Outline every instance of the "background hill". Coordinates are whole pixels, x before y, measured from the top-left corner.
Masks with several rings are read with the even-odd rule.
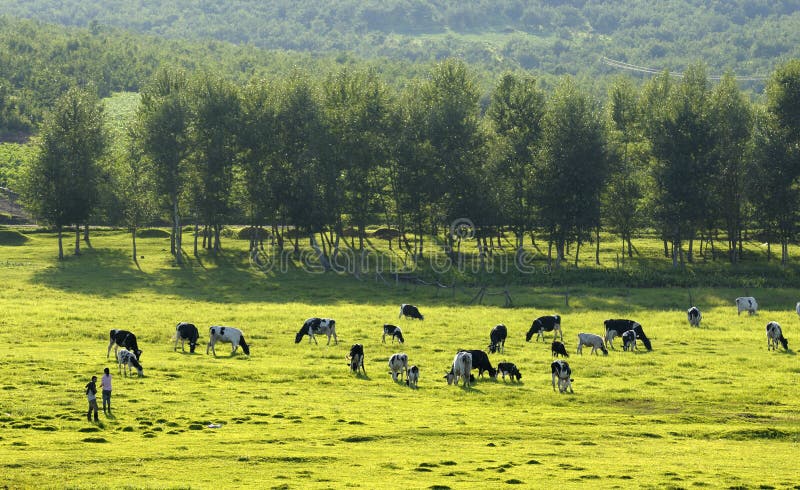
[[[681,72],[692,60],[706,63],[713,74],[730,70],[740,76],[767,76],[780,61],[800,56],[800,1],[739,0],[720,2],[689,0],[666,0],[655,3],[641,0],[606,1],[602,0],[508,0],[463,2],[454,0],[392,0],[270,1],[241,0],[171,1],[0,0],[0,11],[13,16],[39,19],[47,22],[93,28],[112,26],[174,39],[226,41],[263,48],[321,53],[349,52],[365,58],[384,57],[420,62],[457,56],[492,71],[519,68],[550,74],[586,75],[586,79],[615,70],[600,62],[603,56],[639,65]],[[750,86],[757,92],[763,85],[756,79]]]

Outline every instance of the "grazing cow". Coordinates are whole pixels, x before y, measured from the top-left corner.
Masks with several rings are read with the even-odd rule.
[[[757,314],[758,306],[756,299],[753,297],[739,297],[734,300],[737,306],[737,316],[743,311],[747,311],[749,315]]]
[[[570,393],[574,393],[571,384],[573,380],[571,377],[571,369],[567,362],[563,360],[556,360],[551,363],[552,383],[555,392],[556,380],[558,380],[559,393],[565,393],[568,387]]]
[[[404,317],[414,319],[424,320],[423,314],[421,314],[416,306],[409,304],[400,304],[400,314],[398,318]]]
[[[232,343],[232,350],[231,355],[233,355],[240,346],[245,355],[250,355],[250,350],[241,331],[237,328],[225,326],[212,326],[209,330],[210,339],[207,348],[207,355],[210,349],[216,358],[215,345],[217,342]]]
[[[592,347],[591,354],[595,354],[598,349],[602,351],[604,355],[608,355],[608,352],[604,345],[603,338],[598,335],[589,333],[578,333],[578,342],[577,353],[582,355],[582,346],[586,345]]]
[[[315,318],[307,319],[296,336],[295,343],[300,343],[304,335],[309,335],[309,344],[312,340],[318,345],[315,335],[323,334],[327,335],[328,340],[327,345],[330,345],[331,336],[333,336],[336,345],[338,345],[338,340],[335,328],[335,320],[331,319]]]
[[[136,337],[134,334],[126,330],[112,329],[110,332],[110,341],[107,353],[107,359],[113,346],[117,357],[118,347],[122,347],[134,353],[137,359],[140,359],[142,351],[138,349]]]
[[[623,351],[631,351],[635,350],[637,346],[636,339],[636,334],[634,330],[629,330],[623,333],[622,337],[623,345]]]
[[[699,327],[702,319],[702,315],[700,311],[697,307],[694,306],[687,310],[687,316],[689,324],[693,327]]]
[[[126,377],[131,373],[131,368],[136,368],[139,377],[143,377],[143,369],[134,352],[125,349],[121,349],[116,354],[119,370],[120,373],[124,372]]]
[[[547,316],[542,316],[534,320],[529,330],[526,335],[526,341],[530,341],[530,340],[535,332],[537,335],[536,341],[539,341],[539,338],[544,339],[543,333],[553,331],[554,333],[554,341],[557,335],[563,342],[563,333],[561,329],[561,319],[559,315],[551,315]]]
[[[366,372],[364,366],[364,352],[362,344],[357,343],[353,344],[347,357],[349,364],[350,368],[354,373],[358,373],[359,368],[362,370],[364,375],[366,376]]]
[[[396,338],[400,344],[404,343],[404,338],[401,330],[399,327],[389,324],[384,324],[383,331],[382,342],[385,343],[385,338],[388,334],[392,339],[393,344]]]
[[[507,327],[503,324],[499,324],[493,328],[490,333],[490,343],[488,347],[490,353],[500,352],[504,352],[504,343],[507,337]]]
[[[396,353],[391,356],[388,363],[390,370],[389,374],[391,374],[392,378],[395,382],[398,381],[398,375],[402,379],[408,368],[408,356],[404,353]]]
[[[174,352],[177,348],[178,340],[181,340],[182,352],[185,352],[184,344],[188,339],[190,346],[190,353],[194,353],[199,337],[199,332],[195,325],[186,322],[182,322],[177,325],[176,330],[174,348]]]
[[[466,351],[459,351],[454,358],[451,370],[445,377],[449,385],[453,384],[458,385],[459,379],[463,380],[463,387],[469,387],[474,380],[473,376],[471,375],[472,367],[472,355]]]
[[[629,330],[634,330],[638,339],[641,340],[648,351],[652,351],[652,346],[650,340],[645,334],[640,324],[632,320],[624,319],[610,319],[604,321],[605,329],[605,343],[614,350],[613,339],[617,336],[622,336],[622,334]]]
[[[484,371],[488,371],[490,377],[496,378],[497,370],[492,366],[487,353],[481,350],[465,350],[471,354],[472,369],[479,369],[479,377],[482,377]]]
[[[782,334],[782,330],[780,326],[777,322],[772,321],[768,323],[766,327],[766,331],[768,346],[768,350],[776,350],[778,347],[778,342],[782,345],[784,349],[788,351],[788,340]]]
[[[558,357],[559,354],[565,357],[570,357],[563,343],[557,340],[553,340],[551,346],[551,352],[554,357]]]
[[[500,362],[497,367],[498,373],[502,374],[502,378],[504,381],[507,374],[513,382],[516,377],[517,382],[522,378],[521,374],[515,364],[507,362]]]
[[[416,365],[412,365],[407,371],[406,384],[410,387],[416,389],[417,387],[419,376],[419,369]]]

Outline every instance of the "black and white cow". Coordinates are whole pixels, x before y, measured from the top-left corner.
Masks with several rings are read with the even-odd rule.
[[[112,347],[114,347],[115,356],[117,355],[118,347],[122,347],[132,352],[136,355],[137,360],[140,359],[142,351],[138,347],[136,336],[132,333],[126,330],[112,329],[110,332],[110,341],[107,353],[107,357],[108,359]]]
[[[490,335],[490,343],[488,349],[490,353],[500,352],[504,352],[504,343],[507,337],[507,327],[503,324],[498,324],[491,330]]]
[[[391,374],[393,381],[398,382],[398,376],[402,379],[408,368],[408,356],[404,353],[396,353],[391,356],[388,362],[389,367],[390,371],[389,374]]]
[[[578,333],[578,342],[577,353],[582,355],[582,348],[584,345],[592,347],[591,354],[596,354],[598,349],[603,352],[603,356],[608,355],[608,350],[605,348],[603,338],[598,335],[590,333]]]
[[[304,335],[309,335],[309,343],[313,340],[317,345],[318,343],[314,335],[326,334],[328,339],[327,345],[330,345],[331,336],[333,336],[335,342],[338,346],[338,340],[335,328],[335,320],[331,319],[315,318],[307,319],[296,336],[295,343],[300,343]]]
[[[740,315],[742,311],[747,311],[749,315],[757,314],[758,306],[756,299],[753,297],[737,297],[735,301],[737,308],[737,315]]]
[[[515,364],[507,362],[498,363],[497,369],[498,373],[502,375],[502,378],[504,381],[507,374],[513,382],[516,377],[517,382],[522,378],[521,374]]]
[[[788,340],[782,334],[782,330],[780,326],[777,322],[772,321],[768,323],[766,327],[766,331],[768,346],[768,350],[777,350],[779,342],[783,347],[784,349],[788,351]]]
[[[530,341],[534,333],[538,334],[536,340],[537,342],[540,338],[544,341],[544,337],[543,333],[553,331],[554,333],[554,341],[557,335],[563,342],[563,333],[561,327],[561,319],[559,315],[550,315],[546,316],[542,316],[534,320],[529,330],[526,335],[526,341]]]
[[[190,346],[190,353],[194,353],[199,337],[199,332],[195,325],[187,322],[181,322],[176,326],[176,330],[174,346],[174,352],[177,348],[178,339],[181,341],[182,352],[185,352],[184,344],[188,339]]]
[[[496,378],[497,370],[492,366],[487,353],[481,350],[465,350],[471,354],[472,369],[478,369],[479,373],[478,372],[479,377],[482,377],[484,371],[488,371],[490,377]]]
[[[143,369],[134,352],[125,349],[121,349],[116,354],[119,370],[120,373],[124,372],[126,377],[130,375],[132,367],[136,369],[139,377],[143,377]]]
[[[637,348],[636,335],[634,330],[629,330],[623,333],[622,337],[623,345],[623,350],[626,351],[631,351],[631,352]]]
[[[250,355],[250,350],[243,335],[242,331],[234,327],[222,326],[212,326],[209,330],[210,339],[207,348],[207,354],[209,354],[209,348],[216,358],[215,345],[217,342],[230,343],[232,344],[232,350],[231,355],[235,354],[236,351],[240,346],[245,355]]]
[[[388,334],[391,338],[393,344],[396,338],[400,344],[404,343],[404,339],[402,331],[399,327],[389,324],[384,324],[383,331],[382,342],[385,343],[385,338]]]
[[[574,380],[571,378],[572,372],[569,365],[565,360],[554,360],[551,364],[552,382],[554,392],[556,388],[556,380],[558,383],[558,388],[560,393],[565,393],[568,388],[570,393],[574,393],[571,384]]]
[[[687,310],[687,316],[689,324],[693,327],[699,327],[702,319],[702,315],[700,311],[697,307],[693,306]]]
[[[410,387],[416,389],[418,384],[419,376],[419,369],[416,365],[412,365],[407,372],[406,384]]]
[[[472,369],[472,355],[466,351],[460,351],[455,355],[450,372],[445,375],[449,386],[452,384],[458,385],[459,379],[463,380],[463,387],[469,387],[471,382],[474,382],[474,378],[471,373]]]
[[[636,321],[625,319],[610,319],[604,321],[605,329],[605,344],[615,350],[613,340],[616,336],[620,336],[629,330],[634,330],[638,339],[641,340],[648,351],[652,350],[651,342],[644,332],[641,325]]]
[[[421,314],[416,306],[409,304],[400,304],[400,313],[398,318],[404,317],[414,319],[424,320],[423,314]]]
[[[366,372],[364,366],[364,352],[362,344],[357,343],[353,344],[347,357],[349,364],[350,368],[354,373],[358,373],[360,367],[366,377]]]
[[[551,346],[551,352],[554,357],[558,357],[560,355],[566,357],[570,357],[563,343],[557,340],[553,340]]]

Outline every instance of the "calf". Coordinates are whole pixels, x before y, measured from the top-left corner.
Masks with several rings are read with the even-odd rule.
[[[116,354],[120,374],[124,371],[126,378],[131,372],[131,368],[136,368],[139,377],[143,377],[143,369],[134,352],[125,349],[121,349]]]
[[[758,306],[755,297],[739,297],[734,300],[737,306],[737,316],[743,311],[747,311],[749,315],[757,314]]]
[[[629,330],[624,332],[622,336],[623,346],[623,351],[632,351],[636,349],[636,335],[634,330]]]
[[[551,346],[551,352],[554,357],[558,357],[559,354],[565,357],[570,357],[563,343],[557,340],[553,340]]]
[[[419,376],[419,369],[415,364],[408,369],[407,374],[406,382],[407,386],[411,387],[416,389],[417,387]]]
[[[498,363],[497,370],[502,376],[504,381],[507,374],[513,382],[515,378],[518,382],[521,378],[521,374],[515,364],[507,362]]]
[[[504,352],[504,343],[507,337],[507,327],[503,324],[499,324],[493,328],[490,333],[490,343],[488,347],[490,353],[500,352]]]
[[[702,319],[702,315],[700,311],[697,307],[694,306],[687,310],[687,316],[689,324],[693,327],[699,327]]]
[[[573,380],[571,377],[571,369],[567,362],[563,360],[556,360],[551,363],[552,383],[555,392],[556,386],[556,380],[558,380],[559,393],[565,393],[568,388],[570,393],[574,393],[571,384]]]
[[[198,329],[192,323],[182,322],[177,325],[176,330],[174,348],[174,352],[177,348],[178,339],[181,341],[182,352],[185,352],[184,342],[188,340],[190,345],[190,353],[194,353],[199,337]]]
[[[250,355],[250,350],[241,331],[237,328],[225,326],[212,326],[209,330],[210,339],[207,348],[207,355],[210,349],[216,358],[215,345],[217,342],[232,343],[232,350],[231,355],[235,354],[236,351],[240,346],[245,355]]]
[[[608,355],[608,352],[604,345],[603,338],[598,335],[589,333],[578,333],[578,342],[577,353],[582,355],[582,345],[592,346],[591,354],[595,354],[598,349],[602,351],[604,355]]]
[[[300,343],[304,335],[309,335],[309,344],[312,340],[318,345],[315,335],[323,334],[327,335],[328,340],[327,345],[330,345],[331,336],[333,336],[336,345],[338,345],[338,339],[335,328],[335,320],[331,319],[324,319],[315,317],[306,320],[298,333],[296,334],[295,343]]]
[[[400,314],[398,318],[404,317],[414,319],[424,320],[423,314],[421,314],[416,306],[409,304],[400,304]]]
[[[134,353],[138,361],[139,357],[140,358],[142,351],[138,349],[136,337],[134,334],[126,330],[112,329],[110,332],[110,341],[107,353],[107,359],[113,346],[116,356],[118,351],[118,347],[122,347]]]
[[[772,321],[768,323],[766,327],[766,331],[768,346],[768,350],[777,350],[779,342],[783,347],[784,349],[788,351],[788,340],[782,334],[782,330],[780,326],[777,322]]]
[[[613,341],[614,337],[619,336],[629,330],[634,330],[638,340],[641,340],[648,351],[652,350],[651,342],[644,332],[641,325],[639,323],[632,320],[624,319],[610,319],[604,321],[605,329],[605,343],[614,350]]]
[[[400,344],[404,343],[404,340],[401,329],[399,327],[389,324],[384,324],[383,331],[382,342],[385,343],[385,338],[388,334],[392,339],[393,344],[396,338]]]
[[[549,316],[542,316],[534,320],[529,330],[526,335],[526,341],[530,341],[530,340],[535,332],[537,335],[536,342],[540,338],[544,339],[543,333],[553,331],[554,333],[554,341],[557,335],[563,342],[563,334],[560,323],[561,319],[559,315],[551,315]]]
[[[472,355],[466,351],[460,351],[455,355],[453,362],[452,367],[449,373],[445,375],[448,385],[454,384],[458,384],[459,379],[463,380],[463,387],[469,387],[474,380],[471,374],[472,366]]]
[[[465,350],[471,354],[472,369],[479,369],[479,377],[482,376],[484,371],[488,371],[490,377],[496,378],[497,371],[491,364],[487,353],[481,350]]]
[[[359,368],[362,370],[364,375],[366,376],[366,372],[364,366],[364,354],[363,345],[357,343],[353,344],[347,357],[349,364],[350,368],[354,373],[358,373]]]
[[[404,353],[396,353],[391,356],[388,363],[393,381],[398,382],[398,374],[401,379],[406,372],[408,367],[408,356]]]

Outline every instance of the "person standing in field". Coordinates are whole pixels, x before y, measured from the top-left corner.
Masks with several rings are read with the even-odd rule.
[[[89,405],[89,409],[87,413],[87,420],[91,422],[92,420],[91,415],[94,411],[94,420],[99,422],[98,413],[98,406],[96,400],[96,394],[97,390],[96,385],[97,377],[92,375],[91,381],[87,383],[85,392],[88,400]]]
[[[111,415],[111,402],[112,380],[108,366],[104,370],[104,374],[101,379],[102,398],[103,408],[104,413]]]

